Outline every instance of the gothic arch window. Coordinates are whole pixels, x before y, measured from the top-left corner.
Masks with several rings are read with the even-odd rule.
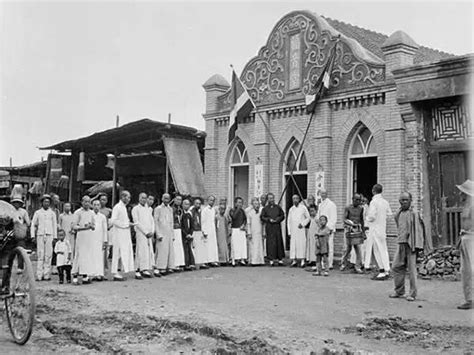
[[[231,166],[238,166],[249,165],[249,159],[247,149],[242,141],[239,140],[237,144],[234,147],[231,157]]]
[[[294,140],[289,149],[286,158],[286,162],[287,162],[285,171],[286,175],[290,173],[293,168],[293,174],[306,174],[308,169],[307,168],[307,163],[306,156],[304,150],[298,158],[299,150],[300,152],[301,147],[300,143],[296,140]]]
[[[354,138],[350,152],[351,158],[376,156],[377,154],[374,139],[372,134],[368,128],[364,126],[362,126],[357,133]]]
[[[349,160],[349,178],[350,184],[347,198],[350,202],[352,197],[355,193],[361,194],[369,200],[372,198],[372,186],[377,183],[378,175],[378,161],[375,140],[371,132],[366,126],[362,125],[358,129],[354,135],[348,154]]]

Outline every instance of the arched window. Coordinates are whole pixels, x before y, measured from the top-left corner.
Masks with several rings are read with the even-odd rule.
[[[231,166],[247,165],[249,164],[249,160],[247,150],[245,146],[242,141],[239,141],[234,147],[231,159]]]
[[[376,151],[375,144],[372,133],[364,126],[363,126],[356,135],[354,139],[350,153],[351,157],[364,157],[375,156],[377,155]]]
[[[295,140],[290,147],[286,159],[287,164],[285,171],[289,174],[293,169],[293,173],[307,173],[307,163],[306,156],[304,151],[298,156],[301,146],[299,142]],[[296,162],[297,156],[298,160]]]

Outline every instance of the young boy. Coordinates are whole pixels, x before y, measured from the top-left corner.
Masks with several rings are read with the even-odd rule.
[[[313,204],[309,206],[310,221],[308,226],[307,235],[306,254],[306,258],[309,265],[315,265],[308,271],[317,271],[316,262],[316,235],[318,231],[319,227],[318,219],[316,218],[318,209],[316,205]]]
[[[328,271],[328,258],[329,246],[328,244],[331,231],[327,226],[328,219],[325,215],[321,215],[319,219],[319,228],[315,236],[316,238],[315,255],[316,253],[317,271],[312,276],[321,276],[321,274],[325,276],[329,276]],[[324,270],[322,267],[322,262],[324,265]],[[321,273],[322,268],[324,271]]]
[[[71,271],[72,267],[71,263],[72,253],[70,242],[65,238],[66,234],[62,229],[58,231],[58,240],[55,246],[54,250],[57,256],[57,266],[59,277],[59,284],[64,284],[64,274],[66,274],[66,279],[67,283],[71,283]]]

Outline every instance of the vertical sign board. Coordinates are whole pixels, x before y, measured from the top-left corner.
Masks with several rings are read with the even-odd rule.
[[[259,162],[258,161],[255,165],[255,172],[254,191],[254,197],[259,197],[264,193],[263,188],[263,164]]]
[[[316,184],[316,200],[318,204],[321,202],[321,196],[320,198],[321,192],[321,190],[325,189],[325,172],[321,170],[316,172],[316,180],[315,178]]]

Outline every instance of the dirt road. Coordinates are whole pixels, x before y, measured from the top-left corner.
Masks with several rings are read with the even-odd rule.
[[[371,281],[368,276],[333,272],[329,278],[315,277],[301,269],[240,267],[236,268],[222,268],[177,274],[158,279],[95,283],[82,286],[58,285],[54,282],[39,284],[38,326],[33,339],[24,349],[9,343],[5,321],[0,334],[0,347],[7,352],[60,352],[160,353],[165,352],[234,354],[239,353],[292,353],[296,352],[321,354],[382,353],[404,354],[439,353],[461,353],[474,351],[473,328],[473,313],[454,309],[461,300],[461,286],[459,282],[434,281],[420,280],[419,301],[410,303],[403,299],[390,299],[386,296],[392,291],[392,281],[379,282]]]

